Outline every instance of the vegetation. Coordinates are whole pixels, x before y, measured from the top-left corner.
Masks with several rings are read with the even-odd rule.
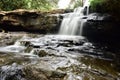
[[[82,0],[79,0],[75,1],[74,9],[75,8],[76,8],[80,6],[83,6],[83,4]]]
[[[3,10],[7,11],[11,10],[20,9],[31,9],[44,10],[50,10],[55,7],[56,7],[57,1],[59,0],[0,0],[0,9]]]
[[[120,9],[119,11],[120,7],[120,0],[91,0],[91,9],[95,12],[109,13],[112,14],[119,13],[120,15]]]
[[[3,10],[12,10],[20,8],[25,8],[26,6],[25,7],[26,4],[24,0],[0,0],[0,9]]]
[[[105,0],[91,0],[91,4],[90,2],[91,6],[91,8],[93,12],[105,12],[101,9],[105,2]]]
[[[58,7],[57,4],[59,0],[0,0],[0,10],[8,11],[18,9],[25,9],[32,10],[30,9],[43,10],[50,10]],[[69,8],[73,7],[71,8],[75,8],[83,5],[81,0],[71,0],[69,7]]]
[[[120,14],[119,16],[120,12],[120,9],[119,11],[120,7],[120,0],[91,0],[91,11],[94,12],[104,13],[108,13],[112,15],[117,21],[120,21]]]
[[[57,7],[57,4],[59,0],[0,0],[0,10],[4,10],[6,11],[18,9],[30,9],[45,10],[50,10]],[[120,14],[120,10],[117,9],[120,9],[120,0],[90,0],[91,4],[91,10],[94,12],[108,13],[116,15],[116,14]],[[83,0],[71,0],[71,4],[73,2],[75,4],[74,8],[81,6],[82,6]]]

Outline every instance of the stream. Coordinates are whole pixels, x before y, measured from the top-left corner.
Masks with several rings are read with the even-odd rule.
[[[5,33],[7,34],[0,33],[0,44],[1,42],[0,49],[0,80],[120,80],[120,70],[118,66],[117,65],[117,61],[116,56],[113,52],[107,51],[101,48],[97,48],[93,43],[89,42],[89,40],[84,37],[80,36],[74,36],[56,35],[52,35],[32,34],[26,33],[22,34],[20,33],[19,35],[15,33]]]

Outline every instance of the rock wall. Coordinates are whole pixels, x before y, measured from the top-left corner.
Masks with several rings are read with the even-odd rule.
[[[109,50],[114,50],[115,52],[119,50],[120,48],[120,37],[119,39],[120,35],[120,30],[119,23],[114,20],[116,19],[112,16],[108,14],[95,13],[91,13],[93,14],[88,15],[87,21],[84,23],[83,32],[83,36],[87,37],[89,40],[89,41],[93,42],[97,43],[96,42],[103,46],[103,45],[107,45],[108,48],[107,49],[109,48]]]
[[[84,25],[83,34],[84,36],[99,37],[112,37],[115,36],[113,37],[120,36],[119,34],[119,30],[120,30],[118,27],[118,24],[113,17],[114,16],[112,16],[108,14],[94,13],[91,14],[87,16],[87,20],[85,24]]]
[[[14,11],[1,11],[0,14],[0,30],[11,31],[27,31],[34,32],[45,33],[50,31],[57,26],[58,26],[58,16],[52,14],[59,13],[64,13],[64,11],[62,10],[54,11],[56,10],[49,12],[43,12],[31,10],[27,11],[29,10],[16,10]]]

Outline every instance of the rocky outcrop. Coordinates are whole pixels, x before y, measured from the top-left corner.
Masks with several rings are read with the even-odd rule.
[[[56,15],[54,15],[52,14],[58,13],[62,13],[66,12],[63,10],[59,10],[55,11],[56,10],[49,12],[43,12],[32,10],[23,10],[19,9],[21,10],[7,11],[8,12],[4,11],[1,11],[0,14],[0,27],[1,31],[3,28],[3,30],[12,31],[36,31],[40,33],[44,33],[48,32],[52,29],[57,26],[58,22],[58,19]]]
[[[116,23],[114,19],[111,15],[107,14],[93,13],[89,15],[88,16],[87,21],[84,25],[84,27],[83,31],[84,29],[83,34],[84,36],[99,37],[103,37],[104,35],[104,37],[108,36],[113,37],[111,36],[116,36],[117,34],[116,28],[117,29],[118,29],[116,25]]]
[[[91,13],[93,14],[88,15],[87,21],[84,23],[83,32],[83,36],[86,36],[89,40],[90,41],[96,43],[96,42],[103,46],[107,46],[107,50],[111,51],[116,52],[119,50],[120,46],[120,37],[119,39],[120,35],[120,29],[118,21],[117,23],[114,17],[108,14],[95,13]],[[116,54],[118,56],[119,54],[120,53]]]

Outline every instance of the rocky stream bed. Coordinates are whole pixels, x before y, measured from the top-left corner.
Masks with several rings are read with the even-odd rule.
[[[11,32],[13,33],[0,33],[0,80],[120,80],[120,77],[119,68],[116,64],[116,56],[111,52],[102,50],[101,48],[98,48],[91,43],[85,38],[81,36],[74,36],[54,35],[49,35],[35,34],[22,32],[20,33]]]

